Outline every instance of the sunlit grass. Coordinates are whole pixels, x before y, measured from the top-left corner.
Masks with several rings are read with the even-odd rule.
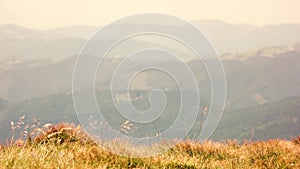
[[[299,137],[292,141],[282,140],[272,140],[256,142],[247,142],[240,144],[234,141],[221,142],[213,142],[209,141],[201,143],[190,141],[181,142],[164,153],[152,157],[144,158],[134,158],[122,157],[102,149],[80,132],[79,127],[65,124],[60,124],[50,127],[53,132],[44,133],[26,141],[16,141],[9,145],[0,148],[0,168],[300,168],[300,150]]]

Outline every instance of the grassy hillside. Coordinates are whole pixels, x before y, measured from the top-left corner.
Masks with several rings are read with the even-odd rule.
[[[299,112],[300,108],[300,97],[291,97],[286,99],[285,99],[247,108],[232,110],[225,110],[221,122],[212,139],[215,140],[237,139],[241,141],[245,139],[252,140],[265,140],[274,138],[289,139],[300,134],[300,123],[299,125],[300,116]],[[34,99],[16,104],[9,105],[1,116],[2,124],[0,127],[0,141],[4,141],[4,138],[9,138],[11,134],[9,129],[10,125],[10,121],[15,121],[25,114],[26,116],[25,122],[31,123],[33,119],[41,119],[42,122],[55,123],[62,121],[72,122],[73,123],[78,124],[77,117],[73,105],[71,94],[59,94],[40,98]],[[103,91],[97,95],[100,108],[103,108],[107,115],[111,112],[116,112],[115,110],[108,100],[109,91]],[[200,115],[195,124],[195,126],[191,131],[191,135],[195,137],[195,133],[199,133],[199,127],[205,119]],[[121,125],[126,120],[119,118],[115,115],[111,122],[115,126]],[[139,105],[146,106],[149,104],[145,99],[147,99],[147,93],[141,94],[144,96]],[[170,105],[166,111],[171,113],[176,111],[175,103]],[[171,92],[168,92],[170,96],[169,104],[177,101]],[[171,121],[176,114],[169,114],[167,121]],[[203,105],[207,105],[207,102],[203,100]]]
[[[223,117],[220,124],[218,128],[214,134],[214,138],[218,140],[221,139],[236,139],[241,140],[245,139],[256,140],[263,140],[273,138],[289,139],[298,135],[300,130],[300,122],[299,124],[300,116],[299,112],[300,108],[300,97],[291,97],[286,99],[274,102],[267,103],[262,105],[248,108],[233,110],[224,112]]]
[[[37,136],[30,141],[18,141],[8,146],[0,146],[0,168],[300,168],[300,136],[292,141],[276,140],[270,140],[263,142],[245,142],[242,144],[238,144],[234,141],[229,141],[221,143],[208,141],[203,143],[187,141],[181,142],[164,153],[152,157],[144,158],[136,158],[122,157],[103,150],[86,137],[83,133],[78,134],[78,128],[72,128],[72,130],[63,130],[62,125],[57,125],[48,128],[45,133]]]

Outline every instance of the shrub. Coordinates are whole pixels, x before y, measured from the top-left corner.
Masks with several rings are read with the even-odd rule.
[[[292,142],[296,144],[300,145],[300,135],[292,139]]]
[[[40,132],[40,134],[36,136],[33,140],[35,142],[40,143],[53,142],[59,144],[65,143],[65,142],[69,143],[74,142],[79,142],[83,144],[92,143],[94,143],[93,142],[82,129],[80,125],[76,126],[72,124],[68,123],[59,123],[55,125],[50,124],[44,125],[42,129],[38,129]]]

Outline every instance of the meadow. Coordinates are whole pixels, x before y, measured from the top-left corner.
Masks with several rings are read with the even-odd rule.
[[[290,140],[282,140],[276,139],[272,140],[251,142],[247,141],[240,143],[234,140],[229,140],[217,142],[209,141],[203,142],[187,141],[183,141],[161,154],[155,156],[144,158],[137,158],[123,157],[104,150],[96,144],[81,130],[80,126],[76,126],[69,124],[60,123],[56,125],[48,124],[40,128],[36,127],[31,133],[27,133],[26,139],[17,138],[6,144],[0,146],[0,168],[88,168],[300,168],[300,136]]]

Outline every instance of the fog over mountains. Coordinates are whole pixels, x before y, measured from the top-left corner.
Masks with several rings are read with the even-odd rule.
[[[221,123],[213,138],[218,140],[227,138],[248,139],[289,138],[299,134],[300,128],[299,122],[300,118],[300,75],[300,24],[291,24],[271,25],[260,27],[244,24],[230,24],[220,21],[212,20],[210,21],[196,21],[192,22],[195,26],[205,33],[214,45],[219,53],[223,63],[228,87],[225,113]],[[78,123],[72,101],[71,87],[72,83],[72,77],[77,55],[89,37],[93,35],[98,28],[89,26],[75,26],[45,30],[37,30],[26,28],[16,25],[0,25],[0,118],[3,123],[0,127],[0,137],[6,138],[10,136],[9,125],[11,120],[15,121],[24,114],[30,118],[39,118],[43,121],[49,122],[68,121]],[[147,92],[154,87],[165,88],[170,85],[167,90],[171,96],[174,84],[167,81],[163,81],[164,77],[148,72],[135,81],[135,85],[140,93],[141,101],[147,99]],[[201,97],[203,97],[203,106],[209,105],[210,95],[210,85],[208,76],[199,60],[185,60],[186,64],[196,73],[196,79],[200,86]],[[96,77],[96,91],[105,95],[99,100],[104,106],[111,97],[107,94],[109,87],[109,74],[103,74]],[[116,57],[106,59],[101,68],[108,72],[112,72],[117,64],[123,59],[116,53]],[[127,46],[148,46],[149,42],[137,39],[130,42]],[[139,64],[139,61],[132,61],[126,73],[134,72],[134,65]],[[162,41],[157,41],[156,45],[170,49],[175,46],[166,44]],[[174,30],[181,26],[172,25]],[[188,55],[185,51],[180,52],[184,55]],[[204,119],[198,120],[197,125]],[[109,108],[110,112],[114,110]]]
[[[72,56],[77,55],[87,39],[93,35],[100,28],[88,26],[74,26],[45,30],[36,30],[15,25],[0,25],[0,60],[7,59],[21,59],[25,60],[29,59],[34,60],[43,60],[43,59],[56,61],[65,59]],[[260,27],[244,24],[230,24],[215,20],[202,20],[191,22],[208,37],[217,49],[218,53],[241,52],[264,47],[292,44],[300,41],[300,24],[291,24],[271,25]],[[175,29],[179,28],[181,26],[171,25],[169,26]]]

